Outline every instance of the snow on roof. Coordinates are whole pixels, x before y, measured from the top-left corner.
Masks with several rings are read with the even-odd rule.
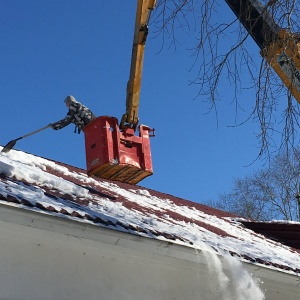
[[[12,149],[9,153],[0,153],[0,203],[66,218],[133,234],[167,241],[199,249],[211,247],[219,254],[229,253],[238,257],[242,260],[256,264],[265,265],[282,271],[300,275],[300,249],[293,248],[259,234],[244,226],[243,222],[247,221],[229,213],[214,209],[207,206],[141,187],[89,177],[84,170]]]

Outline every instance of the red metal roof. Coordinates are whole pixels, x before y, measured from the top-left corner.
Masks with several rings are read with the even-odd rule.
[[[241,222],[248,228],[256,232],[264,235],[274,240],[294,248],[300,252],[300,223],[282,222],[265,222],[245,221]]]
[[[61,163],[33,156],[29,154],[23,158],[4,157],[0,156],[0,198],[1,202],[28,209],[45,212],[56,216],[72,218],[81,222],[85,222],[152,238],[164,239],[189,246],[198,247],[205,243],[218,252],[225,251],[251,262],[272,266],[285,271],[300,273],[299,229],[300,224],[264,223],[253,222],[239,219],[236,215],[170,195],[135,185],[126,184],[88,177],[85,170]],[[279,257],[283,250],[286,261],[272,260],[271,255],[265,256],[264,251],[274,252],[274,257]],[[18,172],[23,166],[29,169],[31,177]],[[1,162],[5,171],[1,172]],[[299,261],[298,266],[291,261]],[[16,166],[9,166],[10,162]],[[41,174],[35,175],[35,171]],[[24,160],[30,159],[29,163]],[[36,169],[31,170],[32,166]]]

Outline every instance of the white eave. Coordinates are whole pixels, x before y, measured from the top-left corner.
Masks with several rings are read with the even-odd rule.
[[[203,249],[196,250],[191,247],[174,244],[169,241],[164,241],[122,232],[85,223],[6,205],[0,203],[0,237],[2,262],[0,263],[0,277],[7,276],[14,282],[10,287],[5,279],[0,284],[0,290],[5,292],[1,295],[9,295],[11,299],[20,297],[23,285],[34,284],[36,290],[30,290],[24,299],[37,299],[43,293],[43,299],[60,299],[53,289],[53,284],[60,289],[71,287],[73,293],[93,299],[98,299],[95,295],[102,293],[108,295],[100,299],[113,299],[119,293],[118,288],[128,287],[121,300],[160,299],[172,299],[170,298],[159,298],[156,290],[158,277],[166,290],[160,292],[165,296],[173,293],[177,296],[185,295],[186,299],[195,299],[199,300],[199,293],[209,290],[209,268],[208,257],[215,258],[215,253],[208,254],[209,250],[203,243]],[[266,294],[266,299],[298,299],[300,292],[300,278],[262,265],[243,263],[244,267],[263,283],[262,288]],[[130,292],[133,278],[142,291]],[[2,260],[7,259],[11,264],[10,275],[1,272],[7,269],[7,263]],[[61,284],[54,278],[60,273],[64,274]],[[101,285],[107,276],[112,285]],[[143,292],[150,284],[154,290],[149,289],[147,293],[142,296]],[[85,278],[88,264],[91,278]],[[50,281],[48,285],[44,283],[45,275],[42,271],[47,273],[46,277]],[[215,299],[206,294],[205,298],[200,299]],[[229,269],[225,267],[224,273],[230,273]],[[13,263],[15,254],[18,264]],[[24,277],[24,273],[28,272],[30,276]],[[74,271],[74,265],[77,272],[75,276]],[[181,285],[176,284],[179,279]],[[218,258],[223,261],[222,257]]]

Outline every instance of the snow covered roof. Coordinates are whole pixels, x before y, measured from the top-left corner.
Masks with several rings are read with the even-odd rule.
[[[255,232],[246,224],[251,223],[234,215],[203,205],[152,190],[133,185],[124,184],[87,176],[84,170],[19,151],[13,150],[8,153],[0,153],[0,203],[51,215],[74,220],[146,237],[158,239],[198,249],[210,247],[220,254],[229,253],[238,257],[242,260],[259,265],[263,265],[286,272],[300,275],[300,249],[294,248]],[[293,230],[300,231],[300,223],[294,223]]]

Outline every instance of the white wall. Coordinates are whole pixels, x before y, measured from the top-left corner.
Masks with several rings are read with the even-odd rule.
[[[0,205],[0,299],[45,300],[52,299],[143,300],[153,299],[157,300],[180,299],[188,300],[211,299],[220,300],[220,293],[217,289],[216,282],[208,270],[207,257],[201,252],[197,253],[194,249],[152,239],[140,237],[94,226],[3,205]],[[262,288],[266,290],[266,299],[298,299],[300,291],[299,278],[271,270],[249,266],[251,272],[256,276],[261,277],[264,282]],[[227,269],[226,274],[230,273]]]

